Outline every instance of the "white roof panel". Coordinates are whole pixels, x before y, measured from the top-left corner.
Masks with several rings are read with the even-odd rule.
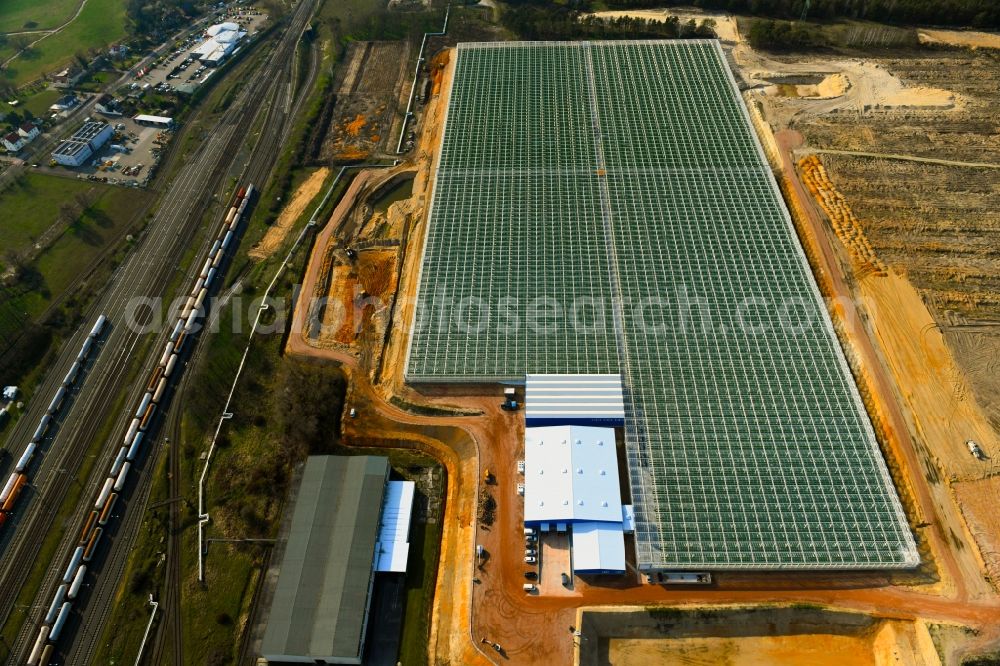
[[[585,426],[547,426],[525,428],[525,522],[531,523],[545,521],[611,521],[621,523],[622,514],[614,429]]]
[[[624,537],[621,523],[585,522],[574,524],[572,533],[573,569],[578,572],[625,572],[625,560]]]
[[[215,41],[221,44],[227,44],[237,42],[246,33],[242,33],[238,30],[227,30],[217,33],[214,37]]]
[[[202,57],[212,53],[219,47],[219,43],[212,39],[207,39],[192,50],[191,54],[197,57]]]
[[[625,415],[621,378],[619,374],[528,374],[525,383],[525,408],[527,424],[549,422],[553,425],[559,425],[560,420],[566,424],[584,421],[607,421],[614,424],[623,424]]]
[[[376,550],[377,558],[376,570],[384,572],[405,572],[406,568],[409,548],[408,542],[415,495],[415,483],[411,481],[388,481],[386,488]]]
[[[209,27],[205,32],[210,36],[214,36],[221,32],[230,31],[235,31],[239,30],[239,24],[232,22],[223,22],[225,23],[216,24]]]
[[[144,114],[139,114],[133,119],[139,122],[147,122],[169,124],[173,122],[173,118],[169,117],[160,116]]]

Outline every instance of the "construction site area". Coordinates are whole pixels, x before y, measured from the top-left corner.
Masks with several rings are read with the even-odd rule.
[[[320,160],[341,162],[362,161],[380,153],[396,150],[395,138],[399,136],[397,107],[405,105],[405,94],[409,91],[404,84],[410,61],[407,42],[352,42],[346,51],[346,65],[339,68],[340,75],[334,83],[333,93],[326,102],[332,110],[326,135],[322,142],[319,155]]]
[[[353,44],[322,145],[322,161],[358,162],[405,147],[398,165],[356,169],[331,215],[320,224],[294,309],[286,354],[342,365],[349,379],[342,443],[410,450],[435,457],[446,469],[447,487],[428,650],[431,663],[600,664],[688,663],[951,664],[996,651],[1000,642],[1000,522],[993,507],[1000,501],[1000,387],[995,372],[1000,344],[996,197],[1000,194],[1000,147],[994,111],[1000,96],[1000,55],[934,30],[935,50],[878,58],[770,56],[750,49],[732,19],[717,15],[719,42],[485,43],[430,50],[418,72],[415,114],[404,132],[401,115],[409,90],[405,48],[396,42]],[[533,523],[537,464],[528,448],[542,424],[562,427],[605,426],[610,446],[600,471],[619,479],[621,567],[602,550],[599,568],[585,568],[581,523],[591,496],[570,495],[569,517]],[[622,422],[595,423],[593,413],[559,420],[532,412],[531,376],[619,376]],[[268,257],[332,173],[324,166],[307,179],[252,254]],[[561,472],[585,474],[592,459],[573,459]]]

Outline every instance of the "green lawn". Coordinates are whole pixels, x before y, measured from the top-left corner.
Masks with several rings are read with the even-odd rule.
[[[81,15],[62,31],[41,41],[28,52],[14,60],[2,74],[5,79],[17,85],[22,85],[54,71],[71,61],[76,54],[84,54],[92,49],[100,49],[124,37],[126,33],[124,0],[89,0]],[[0,48],[0,56],[10,51],[10,45]]]
[[[3,0],[0,4],[0,32],[15,32],[25,30],[40,30],[54,28],[60,25],[71,17],[75,13],[79,0]]]
[[[33,318],[40,314],[72,284],[73,280],[88,269],[111,244],[115,243],[135,220],[135,216],[151,195],[145,192],[52,176],[28,174],[0,196],[0,249],[28,250],[41,233],[57,222],[60,207],[82,192],[91,191],[97,199],[87,211],[29,265],[37,277],[31,286],[15,285],[0,292],[0,336],[15,333],[9,327],[20,327],[22,316]]]
[[[19,95],[17,106],[12,107],[7,103],[9,100],[0,101],[0,116],[12,111],[22,112],[27,109],[35,118],[43,118],[47,116],[49,107],[58,99],[65,94],[58,90],[32,87],[32,89]]]
[[[101,184],[33,173],[29,173],[0,194],[0,247],[4,250],[23,250],[30,246],[39,235],[56,221],[60,206],[81,192],[90,191],[102,195],[115,188]]]

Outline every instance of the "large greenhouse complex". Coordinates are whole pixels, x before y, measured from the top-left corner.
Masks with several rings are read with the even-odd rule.
[[[718,41],[460,44],[421,268],[417,313],[407,357],[406,379],[413,383],[520,383],[530,374],[619,374],[624,389],[625,441],[637,565],[643,571],[714,569],[879,569],[917,566],[917,549],[863,404],[806,259]]]

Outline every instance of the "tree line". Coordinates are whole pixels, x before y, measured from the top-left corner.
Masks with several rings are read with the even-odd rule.
[[[522,4],[513,10],[505,11],[502,16],[503,25],[523,40],[551,40],[555,41],[587,39],[659,39],[715,37],[710,22],[680,21],[674,16],[664,21],[652,21],[629,17],[603,19],[587,16],[563,6],[543,4]]]
[[[160,40],[188,25],[205,11],[209,3],[204,0],[126,0],[126,15],[132,34],[138,37],[145,37],[155,41]]]
[[[996,0],[809,0],[808,18],[822,20],[841,18],[858,19],[895,24],[912,25],[916,24],[962,26],[981,28],[1000,28],[1000,3]],[[807,0],[688,0],[685,5],[710,10],[721,10],[742,14],[781,19],[801,19]],[[651,8],[664,6],[663,0],[606,0],[608,6],[614,8]]]

